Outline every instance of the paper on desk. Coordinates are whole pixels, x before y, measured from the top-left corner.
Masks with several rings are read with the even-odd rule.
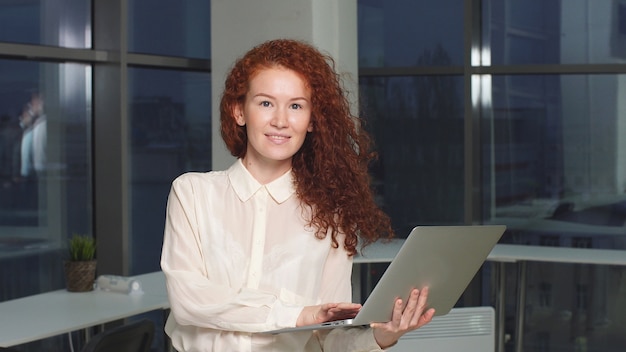
[[[142,289],[141,284],[138,280],[128,277],[112,275],[100,275],[96,281],[96,287],[101,290],[105,291],[121,293],[132,295],[139,295],[144,293]]]

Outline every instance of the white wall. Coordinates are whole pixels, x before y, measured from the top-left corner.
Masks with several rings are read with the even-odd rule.
[[[357,9],[356,0],[268,0],[260,1],[238,0],[212,0],[211,5],[211,53],[212,75],[212,158],[213,170],[221,170],[230,166],[234,159],[226,149],[220,134],[219,123],[219,105],[225,77],[235,60],[252,47],[267,40],[279,38],[290,38],[304,40],[311,43],[332,56],[338,64],[338,71],[344,74],[346,86],[351,92],[352,101],[356,102],[358,77],[357,40]]]

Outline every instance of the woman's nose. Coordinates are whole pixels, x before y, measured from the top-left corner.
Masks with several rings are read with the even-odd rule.
[[[278,128],[284,128],[288,126],[288,118],[287,111],[284,110],[286,109],[278,108],[280,109],[276,109],[273,117],[271,122],[273,126],[277,127]]]

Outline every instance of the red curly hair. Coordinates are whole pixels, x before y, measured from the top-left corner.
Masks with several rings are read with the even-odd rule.
[[[337,235],[341,232],[345,233],[344,248],[352,255],[356,254],[360,238],[363,247],[381,238],[392,238],[394,234],[388,216],[375,204],[368,171],[369,163],[377,156],[371,149],[371,139],[363,128],[364,121],[351,114],[348,100],[343,88],[340,76],[336,73],[334,60],[305,42],[287,39],[279,39],[265,42],[255,47],[236,61],[225,81],[225,86],[220,105],[221,133],[227,147],[234,157],[244,158],[247,148],[247,135],[245,126],[238,125],[233,112],[235,107],[244,103],[250,80],[261,70],[277,67],[293,70],[304,80],[311,93],[311,121],[314,132],[308,133],[303,145],[292,158],[292,172],[294,176],[296,192],[301,201],[312,208],[310,225],[317,229],[316,236],[323,239],[330,231],[334,248],[338,247]]]

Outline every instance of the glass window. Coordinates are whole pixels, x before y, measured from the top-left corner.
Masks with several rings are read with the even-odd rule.
[[[452,0],[429,1],[425,0],[400,0],[394,1],[372,0],[358,0],[358,33],[359,63],[360,67],[398,67],[463,65],[463,2]]]
[[[542,64],[621,63],[626,57],[626,4],[622,1],[604,0],[563,1],[557,0],[483,0],[483,15],[482,30],[483,42],[491,51],[491,64]]]
[[[0,41],[27,44],[37,44],[70,48],[91,48],[91,1],[85,0],[30,0],[28,1],[6,1],[0,2]]]
[[[483,117],[483,162],[485,179],[484,196],[485,214],[488,221],[507,224],[510,231],[502,238],[505,242],[568,247],[626,249],[626,112],[620,98],[623,84],[626,88],[626,75],[493,75],[493,109]]]
[[[211,75],[206,73],[138,68],[129,68],[129,91],[131,190],[131,261],[131,273],[138,274],[160,270],[160,258],[167,197],[173,179],[185,171],[209,171],[211,166]]]
[[[525,309],[522,351],[619,351],[623,349],[626,324],[623,319],[623,307],[626,302],[624,293],[626,272],[626,266],[589,265],[577,264],[531,262],[527,263],[524,307]],[[516,292],[517,282],[513,281],[504,289],[514,308],[517,302],[511,292]],[[514,327],[507,322],[514,322],[517,318],[514,309],[507,309],[506,314],[507,326],[506,331],[514,331]]]
[[[508,228],[501,242],[529,245],[584,248],[626,249],[626,119],[619,92],[626,79],[625,75],[498,75],[492,77],[492,96],[488,100],[491,106],[482,117],[483,179],[483,200],[485,222],[506,224]],[[624,304],[623,285],[624,270],[618,267],[612,268],[602,265],[590,265],[530,262],[525,271],[526,284],[519,288],[516,281],[506,285],[507,299],[518,303],[519,296],[511,295],[519,289],[525,293],[523,326],[533,328],[525,330],[521,344],[525,349],[554,351],[571,348],[575,350],[614,350],[621,345],[618,341],[625,327],[617,313]],[[514,309],[506,309],[507,321],[516,322]]]
[[[428,224],[447,224],[462,223],[464,208],[464,184],[463,89],[462,76],[421,76],[417,77],[360,77],[360,99],[363,106],[363,114],[374,137],[379,158],[372,170],[373,180],[381,206],[389,214],[398,237],[405,237],[414,226]]]
[[[179,1],[159,0],[142,1],[138,0],[128,0],[128,7],[129,51],[137,53],[207,59],[210,58],[210,1],[194,0]]]
[[[83,64],[65,64],[10,60],[0,60],[0,154],[0,301],[58,289],[64,286],[62,263],[66,258],[67,240],[74,234],[91,234],[92,224],[91,173],[91,89],[91,67]]]

